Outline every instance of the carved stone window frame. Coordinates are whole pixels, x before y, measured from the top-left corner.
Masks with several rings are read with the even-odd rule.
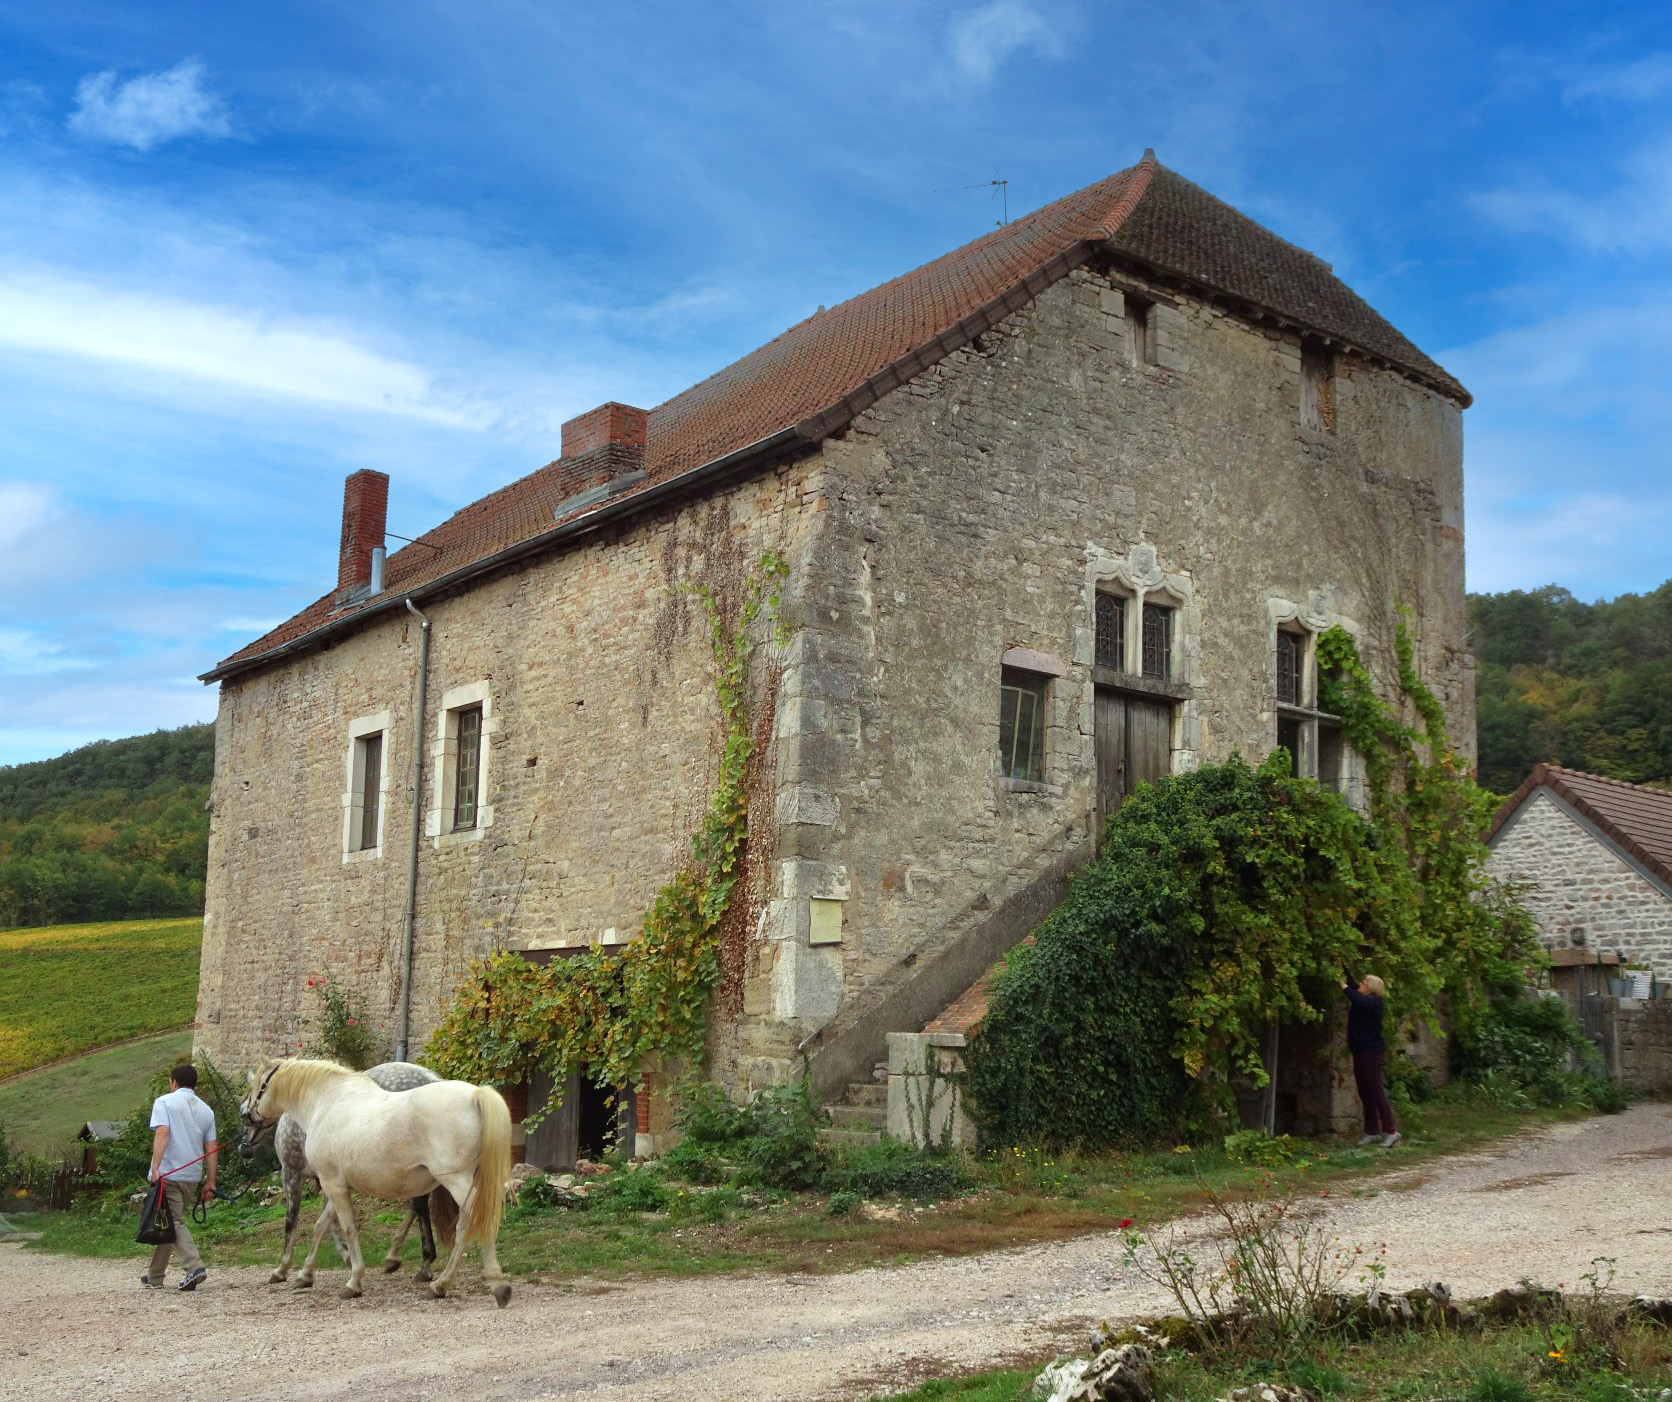
[[[1080,623],[1075,632],[1074,662],[1085,669],[1092,684],[1084,687],[1081,717],[1081,731],[1089,737],[1095,731],[1095,686],[1112,686],[1132,693],[1169,699],[1176,703],[1171,743],[1171,772],[1180,773],[1196,768],[1200,754],[1200,724],[1198,699],[1203,687],[1201,659],[1201,616],[1190,574],[1165,570],[1156,547],[1140,541],[1121,554],[1093,543],[1087,543]],[[1116,672],[1096,665],[1096,597],[1101,592],[1125,596],[1125,671]],[[1141,675],[1143,614],[1146,601],[1173,610],[1170,673],[1164,680]]]
[[[1317,636],[1335,625],[1357,638],[1362,632],[1356,621],[1335,611],[1330,590],[1321,587],[1310,592],[1304,603],[1273,595],[1267,597],[1269,627],[1265,662],[1264,719],[1275,746],[1283,729],[1293,727],[1300,743],[1295,758],[1299,775],[1316,779],[1320,777],[1321,728],[1329,725],[1339,730],[1340,718],[1320,709],[1316,652]],[[1336,790],[1359,812],[1369,811],[1362,762],[1342,736],[1339,741],[1339,781]],[[1292,703],[1279,700],[1278,637],[1285,632],[1303,639],[1298,701]]]

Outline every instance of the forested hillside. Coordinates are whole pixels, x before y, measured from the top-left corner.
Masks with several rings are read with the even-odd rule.
[[[1585,605],[1561,587],[1469,596],[1468,607],[1477,672],[1477,732],[1481,783],[1499,793],[1511,792],[1538,761],[1545,761],[1637,783],[1672,783],[1672,580],[1650,593]]]
[[[119,740],[96,742],[54,759],[0,768],[0,927],[197,914],[202,911],[208,825],[205,807],[213,765],[213,726],[205,724]]]

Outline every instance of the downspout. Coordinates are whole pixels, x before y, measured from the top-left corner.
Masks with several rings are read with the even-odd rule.
[[[422,769],[427,693],[427,679],[431,637],[431,622],[408,598],[404,602],[408,611],[420,621],[421,643],[417,683],[413,739],[412,794],[403,936],[400,1005],[396,1060],[407,1061],[411,1010],[411,984],[414,954],[418,864],[422,808]]]

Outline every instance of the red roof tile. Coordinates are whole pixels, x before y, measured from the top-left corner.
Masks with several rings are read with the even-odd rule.
[[[763,346],[650,412],[645,453],[648,480],[639,493],[789,431],[816,442],[898,383],[933,363],[1035,296],[1105,243],[1120,254],[1369,353],[1466,404],[1467,392],[1334,277],[1324,264],[1163,167],[1147,152],[1143,161],[793,327]],[[461,510],[387,561],[384,594],[344,609],[328,595],[218,665],[205,680],[241,671],[325,628],[398,604],[402,596],[455,575],[518,545],[535,550],[561,534],[553,512],[566,495],[555,464],[550,464]]]
[[[1541,763],[1497,812],[1488,836],[1493,841],[1525,801],[1540,788],[1549,788],[1668,886],[1672,888],[1672,791],[1635,784]]]

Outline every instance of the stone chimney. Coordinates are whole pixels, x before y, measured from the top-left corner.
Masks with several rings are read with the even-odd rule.
[[[362,469],[348,476],[345,482],[337,595],[339,602],[345,602],[368,587],[371,581],[373,550],[384,548],[389,479],[388,474],[370,469]]]
[[[612,401],[562,424],[559,481],[566,498],[643,470],[648,411]]]

